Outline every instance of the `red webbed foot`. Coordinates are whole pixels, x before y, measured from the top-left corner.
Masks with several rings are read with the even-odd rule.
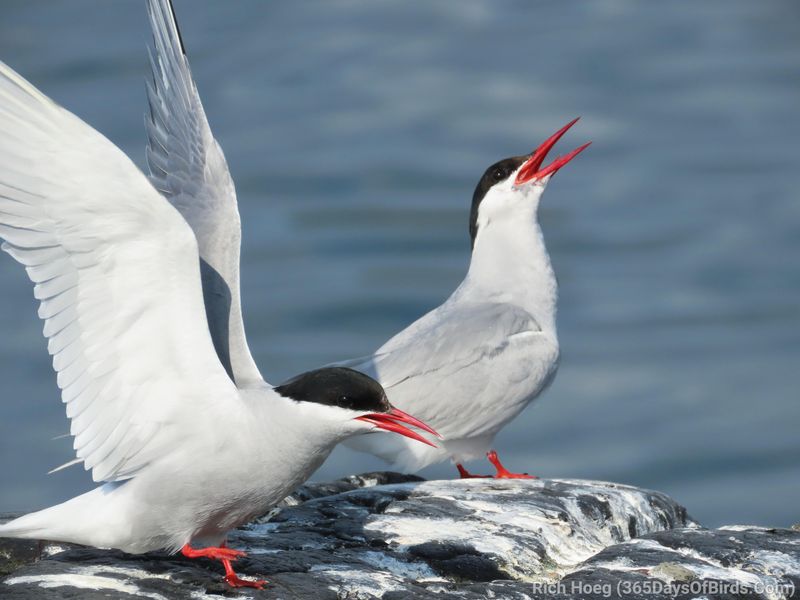
[[[268,582],[266,580],[256,579],[257,580],[242,579],[233,571],[231,566],[231,572],[224,577],[226,583],[235,588],[240,588],[242,587],[258,589],[259,590],[263,589]]]
[[[523,479],[538,479],[538,477],[524,473],[514,473],[507,470],[500,461],[496,451],[492,450],[487,453],[487,459],[493,464],[497,471],[493,478]]]
[[[478,475],[470,473],[461,463],[456,463],[456,467],[459,473],[459,477],[463,479],[466,478],[490,478],[493,476],[487,475]]]
[[[224,579],[231,587],[238,588],[242,587],[258,589],[263,589],[267,582],[266,580],[256,579],[254,580],[244,579],[238,576],[234,571],[230,560],[222,560],[226,574]]]
[[[254,580],[244,579],[238,576],[233,569],[232,562],[242,557],[247,556],[245,552],[225,547],[224,544],[219,547],[212,547],[197,549],[192,548],[187,544],[181,548],[181,553],[188,558],[207,558],[221,561],[226,573],[224,579],[231,587],[245,587],[259,589],[263,589],[267,582],[264,580]]]
[[[538,479],[538,477],[524,473],[514,473],[507,470],[500,461],[496,451],[492,450],[485,455],[489,461],[493,464],[496,469],[496,475],[478,475],[470,473],[461,463],[456,463],[460,478],[481,478],[510,479]]]

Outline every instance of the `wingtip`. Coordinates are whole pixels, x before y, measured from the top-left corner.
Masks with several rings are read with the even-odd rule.
[[[76,458],[51,470],[46,473],[50,475],[65,469],[71,466],[82,463],[84,459]]]
[[[186,56],[187,54],[182,35],[180,29],[172,0],[167,0],[168,6],[169,6],[174,26],[177,33],[178,40],[182,54]]]
[[[174,29],[180,51],[183,56],[187,56],[187,54],[185,46],[178,22],[174,6],[172,0],[147,0],[147,8],[152,25],[154,39],[157,35],[157,31],[159,27],[156,20],[161,21],[169,28],[170,22]]]

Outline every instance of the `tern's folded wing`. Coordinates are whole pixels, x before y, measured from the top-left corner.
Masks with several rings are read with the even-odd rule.
[[[380,381],[387,390],[408,379],[430,373],[463,369],[487,356],[500,353],[515,336],[528,333],[539,333],[542,329],[531,314],[512,305],[496,303],[477,303],[450,310],[446,304],[425,316],[386,342],[374,355],[355,359],[338,364],[366,372]]]
[[[558,350],[555,341],[542,334],[540,326],[528,312],[511,305],[499,303],[477,303],[453,308],[446,304],[427,315],[391,339],[372,356],[341,363],[376,378],[386,389],[390,401],[418,417],[437,423],[437,429],[448,431],[448,423],[457,423],[462,419],[465,406],[493,396],[489,391],[493,386],[520,386],[530,377],[546,377],[557,357]]]
[[[241,228],[235,191],[224,155],[212,134],[185,55],[176,20],[169,0],[148,0],[148,9],[154,40],[153,50],[150,54],[153,79],[147,86],[149,109],[146,127],[149,140],[147,154],[151,181],[181,213],[195,233],[202,262],[202,277],[206,309],[213,342],[222,363],[239,386],[261,382],[262,378],[248,348],[241,315],[239,274]]]
[[[1,247],[25,266],[40,304],[39,312],[75,440],[76,453],[98,482],[131,478],[145,465],[179,445],[183,436],[224,410],[234,410],[239,396],[214,352],[204,315],[196,238],[180,214],[157,192],[132,162],[113,144],[75,116],[55,104],[0,61],[0,238],[6,240]]]

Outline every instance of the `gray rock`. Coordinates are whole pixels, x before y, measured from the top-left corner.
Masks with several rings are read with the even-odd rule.
[[[10,574],[23,565],[33,562],[38,559],[41,553],[40,545],[37,541],[8,539],[0,539],[0,577]]]
[[[800,584],[800,531],[734,526],[713,530],[678,528],[650,534],[604,549],[561,580],[561,584],[570,591],[590,584],[614,590],[614,594],[628,598],[752,598],[767,599],[790,598]]]
[[[692,521],[681,506],[663,494],[610,483],[558,480],[483,480],[426,481],[393,473],[371,473],[330,483],[303,486],[269,515],[230,535],[230,545],[250,553],[235,565],[244,576],[263,576],[271,582],[265,590],[229,590],[221,580],[222,568],[214,562],[157,554],[138,556],[74,546],[0,540],[0,574],[11,573],[0,582],[0,598],[53,600],[71,598],[93,600],[98,598],[205,599],[225,597],[347,599],[465,598],[607,598],[616,594],[616,585],[628,585],[626,597],[667,597],[670,591],[664,584],[737,581],[750,584],[737,590],[760,598],[773,589],[782,594],[800,574],[800,531],[738,528],[707,531]],[[732,597],[691,591],[689,597]]]

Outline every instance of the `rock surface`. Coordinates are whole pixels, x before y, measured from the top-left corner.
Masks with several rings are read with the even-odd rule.
[[[687,516],[685,509],[664,494],[611,483],[562,480],[481,480],[427,481],[391,473],[372,473],[327,484],[311,484],[298,490],[269,515],[230,535],[230,545],[250,552],[248,557],[237,562],[237,571],[246,576],[263,576],[271,582],[264,591],[228,589],[221,579],[222,570],[215,562],[155,554],[137,556],[61,544],[41,545],[35,542],[0,539],[0,598],[53,600],[102,598],[203,599],[237,597],[299,599],[511,598],[790,598],[800,581],[800,531],[743,527],[705,530]]]

